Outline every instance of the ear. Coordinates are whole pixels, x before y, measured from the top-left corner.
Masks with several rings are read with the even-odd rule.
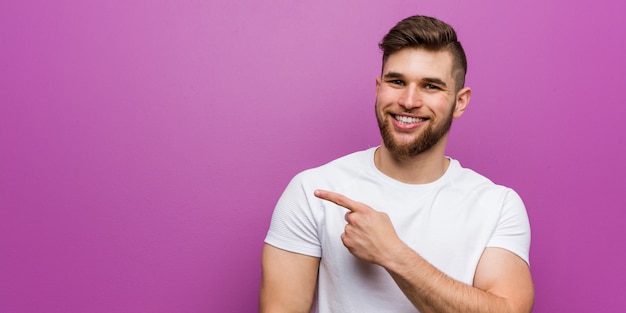
[[[467,87],[465,87],[458,92],[457,91],[456,99],[456,103],[455,110],[453,116],[454,118],[458,118],[461,117],[464,112],[469,104],[471,96],[471,88]]]
[[[375,92],[376,94],[374,95],[378,96],[379,89],[381,84],[381,77],[379,76],[377,77],[376,78],[376,87]]]

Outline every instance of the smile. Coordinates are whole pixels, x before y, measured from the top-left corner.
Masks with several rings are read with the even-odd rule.
[[[416,117],[412,117],[397,115],[393,115],[394,119],[395,119],[402,124],[412,124],[419,123],[425,121],[425,119],[418,118]]]

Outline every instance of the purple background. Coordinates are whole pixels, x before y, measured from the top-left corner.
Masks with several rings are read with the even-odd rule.
[[[475,91],[468,112],[454,124],[447,154],[498,182],[515,188],[525,200],[533,228],[531,260],[536,289],[535,312],[618,312],[626,308],[626,242],[624,194],[626,184],[624,106],[626,1],[371,1],[291,1],[165,0],[61,1],[24,0],[0,2],[0,312],[253,312],[257,310],[261,248],[275,202],[293,174],[341,155],[380,144],[373,111],[375,78],[380,72],[380,56],[376,43],[401,18],[417,13],[438,16],[456,27],[469,56],[468,84]]]

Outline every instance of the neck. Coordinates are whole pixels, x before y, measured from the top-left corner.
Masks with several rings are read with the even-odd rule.
[[[440,178],[445,172],[450,164],[450,160],[444,156],[444,151],[443,147],[434,146],[430,149],[416,156],[410,157],[402,157],[395,155],[383,145],[376,150],[374,157],[375,165],[381,172],[390,177],[401,182],[409,184],[424,184],[433,182]]]

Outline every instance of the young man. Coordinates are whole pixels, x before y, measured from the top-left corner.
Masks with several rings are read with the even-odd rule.
[[[382,40],[383,62],[382,74],[376,81],[376,114],[382,138],[382,146],[344,156],[320,167],[302,172],[291,181],[276,206],[262,255],[263,274],[260,298],[260,311],[266,312],[330,312],[530,312],[535,298],[528,262],[530,228],[525,208],[520,198],[513,190],[496,184],[443,155],[452,119],[461,117],[470,102],[471,90],[463,85],[467,66],[464,52],[453,29],[442,21],[424,16],[412,16],[398,23]]]

